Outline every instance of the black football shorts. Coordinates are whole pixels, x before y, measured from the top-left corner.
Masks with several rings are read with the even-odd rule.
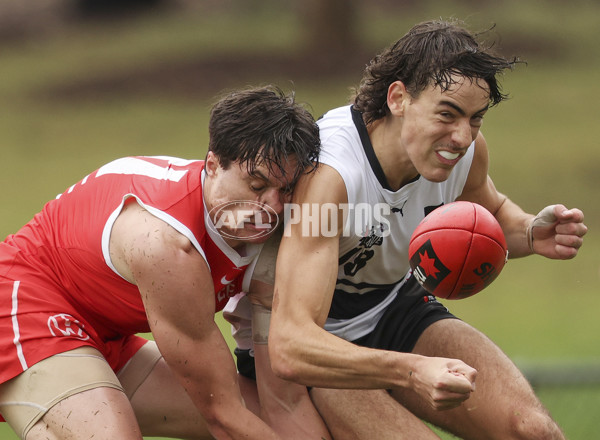
[[[457,319],[452,313],[433,296],[426,291],[417,281],[414,277],[410,277],[401,288],[393,301],[387,308],[374,330],[370,333],[352,342],[358,345],[372,348],[403,352],[411,352],[420,336],[426,328],[435,322],[444,319]],[[238,371],[244,376],[255,379],[254,359],[250,350],[235,349],[234,353],[237,358]]]

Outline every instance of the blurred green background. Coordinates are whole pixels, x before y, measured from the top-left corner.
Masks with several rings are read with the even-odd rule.
[[[487,114],[483,129],[490,148],[492,176],[498,188],[532,213],[553,202],[583,209],[590,231],[577,259],[569,261],[548,261],[538,257],[510,261],[497,281],[481,294],[466,300],[447,304],[452,311],[490,336],[528,374],[545,404],[572,440],[586,440],[600,437],[596,419],[600,409],[600,240],[596,232],[600,226],[600,154],[596,131],[600,97],[600,3],[592,0],[485,1],[347,0],[221,0],[39,1],[0,0],[0,146],[3,168],[0,178],[0,237],[14,232],[40,210],[43,204],[102,164],[124,155],[168,155],[203,159],[206,149],[209,108],[223,90],[274,82],[286,90],[296,90],[297,100],[309,103],[316,118],[328,109],[345,104],[364,67],[374,54],[406,32],[416,22],[439,17],[464,19],[471,30],[494,29],[489,33],[502,53],[519,56],[528,62],[506,75],[502,82],[512,98]],[[5,424],[0,424],[0,439],[16,439]]]

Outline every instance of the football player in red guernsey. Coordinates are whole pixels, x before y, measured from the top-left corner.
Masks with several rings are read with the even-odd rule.
[[[0,413],[21,438],[29,440],[79,438],[141,440],[143,436],[172,436],[180,438],[275,439],[280,436],[245,406],[231,353],[214,320],[214,313],[222,309],[230,296],[241,290],[246,270],[275,226],[297,178],[314,167],[320,147],[317,125],[307,110],[275,87],[264,87],[231,92],[213,106],[209,128],[210,144],[206,160],[186,160],[168,157],[126,157],[106,164],[45,205],[42,211],[14,235],[10,235],[0,246]],[[154,341],[148,341],[135,334],[151,331]]]

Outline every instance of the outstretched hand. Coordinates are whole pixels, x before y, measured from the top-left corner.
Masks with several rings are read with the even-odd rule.
[[[421,366],[415,371],[411,372],[410,381],[413,389],[433,408],[437,410],[448,410],[459,406],[470,397],[471,392],[475,391],[475,380],[478,372],[460,360],[431,357],[424,357]]]
[[[575,257],[583,243],[583,237],[587,232],[587,226],[583,223],[584,217],[583,212],[578,209],[568,209],[563,205],[552,205],[543,209],[532,221],[528,228],[527,234],[530,250],[535,253],[553,259],[570,259]]]

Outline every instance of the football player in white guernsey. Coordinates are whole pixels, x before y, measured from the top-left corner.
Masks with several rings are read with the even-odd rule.
[[[294,193],[294,206],[328,207],[317,225],[333,226],[333,232],[315,229],[315,215],[300,215],[287,224],[277,258],[275,289],[269,337],[269,351],[274,372],[280,377],[311,386],[311,397],[336,439],[438,439],[423,421],[427,421],[465,439],[564,439],[564,435],[541,404],[523,375],[500,349],[482,333],[452,315],[411,277],[408,262],[408,239],[418,223],[432,208],[458,199],[478,202],[494,214],[505,232],[511,258],[537,254],[554,259],[575,258],[586,230],[581,211],[556,204],[535,215],[527,213],[496,189],[488,174],[488,149],[480,129],[487,110],[505,99],[496,77],[520,61],[495,55],[459,24],[440,20],[419,24],[369,63],[352,105],[328,112],[319,122],[322,147],[319,170],[301,178]],[[373,217],[353,214],[354,209],[370,205]],[[382,211],[378,222],[376,208],[388,206],[389,212]]]

